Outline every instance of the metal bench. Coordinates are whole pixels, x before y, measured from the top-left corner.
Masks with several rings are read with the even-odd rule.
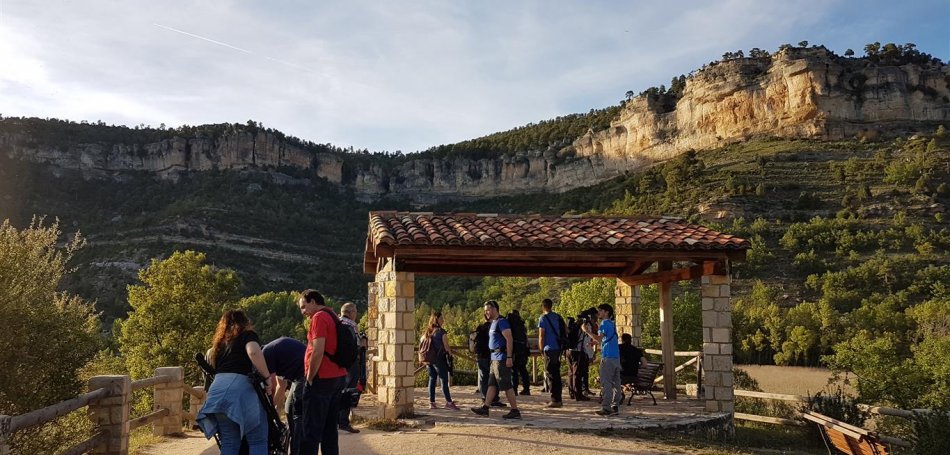
[[[627,401],[628,406],[631,404],[633,396],[639,394],[649,394],[653,401],[653,405],[657,405],[656,399],[652,392],[653,387],[658,374],[662,369],[664,363],[656,363],[648,362],[646,366],[639,366],[636,377],[632,378],[625,376],[623,387],[624,394],[629,394]],[[634,379],[628,383],[625,379]]]
[[[888,447],[878,438],[877,434],[818,413],[809,411],[803,413],[802,417],[817,424],[830,455],[835,455],[835,449],[841,453],[852,455],[885,455],[889,454]]]

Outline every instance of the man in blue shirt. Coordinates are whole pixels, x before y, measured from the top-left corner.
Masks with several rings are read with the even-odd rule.
[[[494,400],[500,391],[504,391],[512,409],[506,414],[501,417],[505,419],[521,419],[521,413],[517,406],[516,395],[512,387],[511,372],[513,364],[513,342],[510,325],[506,319],[500,316],[498,303],[492,299],[484,303],[484,313],[487,320],[491,321],[489,332],[489,348],[491,352],[491,362],[488,383],[488,390],[482,407],[470,408],[474,413],[484,416],[489,416],[489,406]]]
[[[281,402],[285,402],[284,407],[288,422],[288,427],[292,439],[299,439],[300,435],[294,433],[302,430],[301,420],[302,416],[303,386],[305,379],[304,368],[305,344],[295,339],[286,337],[281,337],[263,346],[262,352],[269,371],[277,377],[277,388],[274,395],[275,406],[280,407]],[[285,395],[288,391],[289,386],[289,398],[285,401]],[[296,455],[296,449],[291,451]],[[291,447],[295,446],[292,442]]]
[[[621,369],[618,338],[615,324],[613,320],[615,312],[610,304],[603,304],[598,307],[598,316],[601,321],[597,335],[592,333],[587,325],[583,330],[595,340],[601,344],[601,361],[599,369],[603,392],[602,409],[595,413],[602,416],[619,414],[619,406],[622,400],[621,391]]]
[[[560,339],[567,335],[560,332],[564,329],[561,323],[562,319],[560,315],[552,311],[553,304],[552,300],[547,298],[542,300],[542,309],[543,313],[538,320],[539,336],[539,344],[542,348],[545,370],[546,381],[550,384],[551,400],[545,407],[552,408],[562,408],[562,383],[560,371],[560,356],[561,352]]]

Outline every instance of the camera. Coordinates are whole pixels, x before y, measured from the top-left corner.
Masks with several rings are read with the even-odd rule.
[[[587,309],[583,311],[577,315],[577,320],[579,324],[592,324],[597,321],[598,317],[598,313],[597,309],[592,307]]]

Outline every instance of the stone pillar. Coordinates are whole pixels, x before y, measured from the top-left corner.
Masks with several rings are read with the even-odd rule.
[[[377,363],[378,372],[377,397],[379,405],[379,417],[392,419],[412,414],[413,407],[415,349],[416,344],[414,310],[414,273],[395,271],[394,261],[389,261],[375,277],[379,286],[377,300],[378,313],[377,344],[380,359]]]
[[[97,427],[107,434],[105,442],[92,450],[91,454],[118,455],[128,455],[130,426],[129,422],[131,389],[131,379],[127,376],[96,376],[89,379],[89,390],[104,388],[110,391],[110,397],[90,403],[88,407],[90,418]]]
[[[733,375],[733,362],[732,325],[730,295],[730,277],[726,275],[702,276],[701,285],[703,332],[703,343],[704,395],[706,411],[734,413]]]
[[[203,398],[190,394],[189,395],[189,414],[186,425],[187,429],[194,429],[196,425],[196,421],[195,419],[204,402],[207,395]],[[191,388],[196,391],[206,392],[203,386],[195,386]]]
[[[367,337],[368,349],[378,348],[378,319],[379,315],[378,308],[378,293],[379,283],[370,281],[367,285]],[[374,355],[367,355],[366,361],[367,383],[366,385],[370,392],[376,393],[377,381],[377,373],[376,363],[373,359]]]
[[[173,380],[154,386],[153,403],[153,411],[161,409],[170,409],[168,415],[154,422],[153,427],[153,435],[160,436],[182,433],[184,376],[182,367],[163,367],[155,369],[155,376],[168,376]]]
[[[615,298],[615,308],[617,329],[620,334],[631,334],[633,345],[641,347],[642,325],[640,314],[640,286],[632,286],[627,284],[618,278],[616,283]]]

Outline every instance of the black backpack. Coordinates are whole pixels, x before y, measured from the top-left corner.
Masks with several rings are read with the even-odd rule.
[[[345,369],[349,369],[356,361],[358,356],[358,346],[356,338],[352,329],[341,321],[339,317],[328,307],[320,311],[324,311],[331,315],[334,321],[337,335],[337,348],[335,354],[324,353],[329,359],[339,366]]]
[[[568,332],[566,324],[563,318],[559,315],[557,315],[555,334],[559,346],[559,350],[563,351],[569,349],[571,349],[568,337]],[[543,317],[548,319],[549,324],[551,323],[550,316],[551,312],[543,316]],[[554,328],[554,324],[550,324]]]

